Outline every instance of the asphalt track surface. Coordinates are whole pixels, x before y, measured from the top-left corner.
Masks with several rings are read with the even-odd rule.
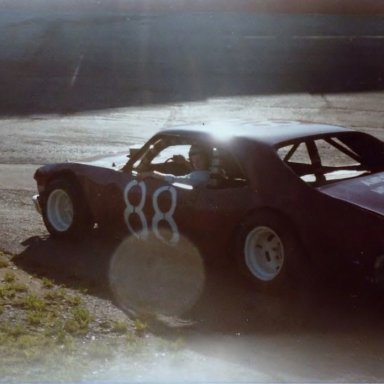
[[[31,272],[39,271],[60,281],[71,275],[98,283],[105,281],[111,247],[97,238],[86,244],[59,244],[48,237],[40,219],[31,206],[30,197],[35,191],[32,175],[36,166],[49,162],[87,159],[126,152],[130,145],[143,142],[155,131],[166,126],[188,123],[199,123],[221,119],[262,120],[280,119],[319,122],[350,126],[384,138],[383,85],[383,23],[376,17],[249,15],[240,13],[146,14],[87,12],[80,14],[40,10],[11,11],[0,14],[0,77],[2,89],[0,100],[0,230],[0,249],[13,253],[20,266]],[[299,296],[270,297],[238,286],[236,278],[224,270],[206,284],[205,293],[189,315],[197,324],[192,329],[181,331],[188,349],[217,361],[216,374],[189,376],[201,382],[205,379],[235,382],[320,382],[382,382],[384,378],[384,345],[382,296],[354,287],[323,292],[301,292]],[[202,367],[191,362],[191,372]],[[168,335],[179,335],[178,331],[170,329]]]

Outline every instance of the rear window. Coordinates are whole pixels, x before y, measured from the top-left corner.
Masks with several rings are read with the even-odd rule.
[[[297,141],[278,146],[277,153],[282,161],[294,171],[304,182],[315,185],[321,185],[344,179],[351,178],[384,170],[384,144],[380,141],[370,136],[361,133],[353,132],[353,133],[317,138],[308,138],[301,141]]]

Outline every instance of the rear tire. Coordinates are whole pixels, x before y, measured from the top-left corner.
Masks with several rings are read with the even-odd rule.
[[[42,213],[44,222],[47,229],[53,237],[61,239],[79,237],[89,233],[93,226],[93,223],[87,206],[83,200],[79,187],[68,180],[64,179],[56,179],[49,183],[44,194]]]
[[[292,228],[284,218],[279,215],[272,212],[259,212],[245,221],[241,227],[236,240],[236,256],[238,265],[241,271],[252,284],[263,290],[270,291],[281,291],[291,288],[301,280],[301,274],[306,274],[307,270],[304,267],[305,262],[300,244],[297,237]]]

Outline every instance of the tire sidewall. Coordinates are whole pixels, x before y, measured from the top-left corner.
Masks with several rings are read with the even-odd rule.
[[[44,223],[47,229],[52,236],[59,239],[79,237],[83,235],[84,231],[87,232],[90,225],[89,215],[86,208],[85,204],[82,202],[81,195],[77,186],[65,179],[58,179],[50,182],[43,196],[42,214]],[[47,208],[47,203],[50,195],[56,190],[63,190],[67,194],[71,201],[73,208],[73,219],[68,229],[61,231],[58,230],[53,226],[48,217]]]

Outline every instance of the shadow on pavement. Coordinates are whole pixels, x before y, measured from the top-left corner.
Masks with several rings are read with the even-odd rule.
[[[241,281],[241,277],[236,273],[228,271],[216,271],[208,285],[201,300],[189,314],[199,325],[199,329],[203,332],[217,332],[230,335],[273,334],[305,333],[338,332],[345,333],[359,330],[382,333],[381,324],[384,319],[384,312],[383,293],[368,286],[355,286],[351,283],[344,287],[337,283],[309,288],[305,288],[272,294],[260,292]]]
[[[360,332],[380,333],[384,314],[383,293],[369,289],[363,286],[358,287],[351,285],[342,287],[339,283],[332,286],[283,292],[273,295],[258,291],[245,284],[243,278],[232,269],[224,266],[209,266],[205,271],[205,281],[197,288],[190,282],[200,279],[202,275],[195,260],[172,268],[169,255],[158,263],[158,246],[156,256],[147,250],[131,258],[128,254],[114,262],[119,275],[112,284],[121,279],[125,281],[118,292],[118,301],[112,293],[109,273],[111,261],[121,247],[118,242],[101,236],[96,230],[89,239],[78,244],[37,237],[26,240],[27,248],[24,252],[14,258],[14,262],[23,270],[41,277],[47,277],[59,284],[74,288],[86,288],[90,294],[115,301],[130,315],[143,315],[153,319],[153,331],[174,336],[177,329],[185,328],[202,333],[216,333],[232,335],[269,334],[296,332]],[[143,306],[143,302],[152,304],[151,308]],[[188,273],[191,264],[195,271]],[[130,243],[134,247],[144,243]],[[166,308],[165,315],[161,313],[162,307]],[[186,312],[181,315],[180,308]],[[138,287],[137,293],[131,294]],[[175,310],[175,316],[170,311]],[[140,311],[136,310],[141,304]]]
[[[76,243],[55,240],[50,237],[31,237],[22,243],[27,246],[25,251],[14,257],[13,261],[22,269],[31,274],[41,277],[46,277],[52,280],[57,284],[61,284],[73,288],[85,288],[91,294],[105,298],[111,298],[108,287],[108,273],[109,261],[116,245],[111,239],[103,238],[99,238],[96,232],[92,236]]]

